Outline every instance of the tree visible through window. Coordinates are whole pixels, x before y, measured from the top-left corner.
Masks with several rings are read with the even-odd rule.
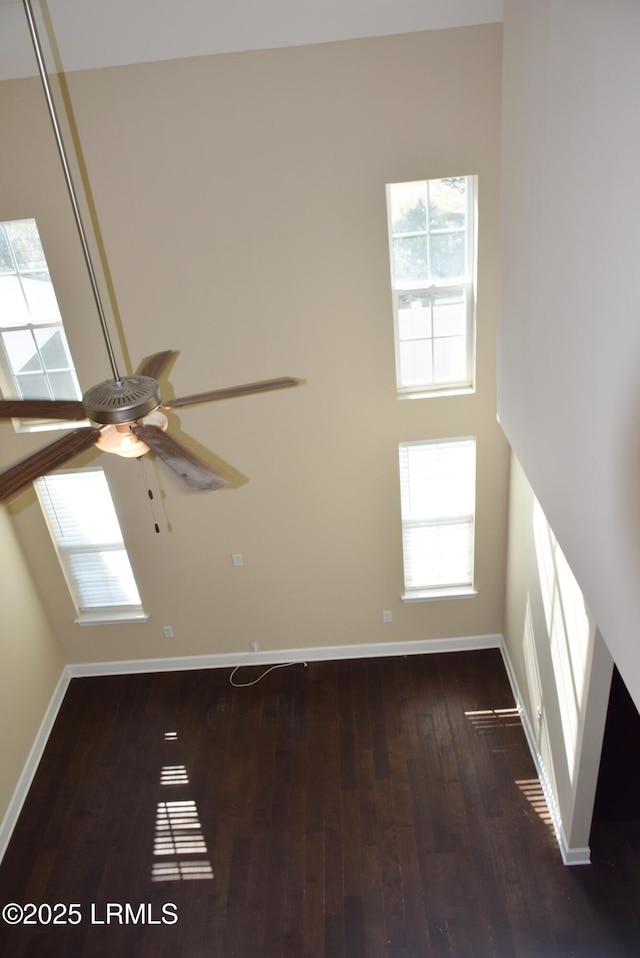
[[[443,179],[390,184],[387,193],[398,390],[402,393],[416,393],[447,389],[469,388],[473,385],[475,296],[474,291],[475,256],[474,177],[452,177]]]

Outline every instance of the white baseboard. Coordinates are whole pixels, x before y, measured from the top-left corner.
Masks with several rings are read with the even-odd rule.
[[[73,664],[66,667],[70,677],[78,677],[190,670],[269,664],[412,655],[417,654],[452,652],[502,647],[501,635],[485,635],[426,640],[381,643],[270,650],[242,653],[214,653],[209,655]]]
[[[0,863],[4,855],[41,759],[48,739],[71,678],[66,667],[62,672],[35,738],[9,805],[0,826]]]
[[[591,864],[591,855],[589,847],[572,847],[568,845],[562,822],[560,810],[557,804],[553,787],[542,756],[538,748],[528,716],[524,708],[521,694],[505,643],[501,640],[501,651],[506,670],[516,703],[527,741],[545,798],[564,865],[578,865]]]

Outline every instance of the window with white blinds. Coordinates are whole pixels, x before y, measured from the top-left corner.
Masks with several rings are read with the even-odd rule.
[[[68,472],[61,472],[38,479],[35,484],[37,493],[73,599],[79,615],[79,623],[146,618],[139,594],[104,471],[100,468]]]
[[[470,438],[452,440],[402,443],[399,448],[405,591],[404,599],[421,598],[468,593],[473,590],[474,519],[475,507],[475,440]]]

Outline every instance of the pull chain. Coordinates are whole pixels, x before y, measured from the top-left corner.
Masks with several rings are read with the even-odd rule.
[[[148,498],[150,502],[150,506],[153,522],[154,531],[158,534],[160,533],[160,527],[155,514],[154,505],[154,495],[147,478],[145,464],[142,457],[138,457],[138,462],[140,463],[142,470],[141,474],[143,483],[146,488]]]

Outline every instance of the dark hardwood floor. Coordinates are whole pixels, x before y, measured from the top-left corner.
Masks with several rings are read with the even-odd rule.
[[[640,823],[598,824],[592,836],[593,865],[570,869],[562,865],[498,651],[316,663],[275,670],[249,689],[230,686],[228,669],[72,680],[0,872],[0,907],[15,901],[41,924],[10,926],[0,920],[0,955],[4,958],[112,958],[320,958],[570,958],[626,958],[640,955]],[[62,907],[31,912],[26,903]],[[78,920],[78,924],[52,924],[52,918]],[[260,670],[244,670],[238,678],[249,679]]]

